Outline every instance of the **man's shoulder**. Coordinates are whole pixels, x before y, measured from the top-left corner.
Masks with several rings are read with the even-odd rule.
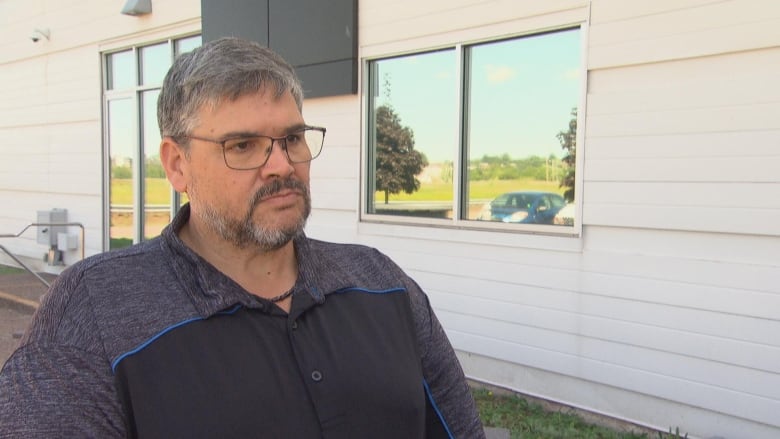
[[[138,260],[148,253],[148,244],[91,256],[68,267],[57,277],[43,297],[26,336],[20,345],[39,346],[46,346],[46,350],[53,352],[59,349],[74,349],[78,351],[95,353],[103,351],[104,343],[100,338],[105,335],[104,329],[123,312],[127,312],[126,300],[120,290],[129,283],[129,267],[138,266]]]
[[[371,258],[388,258],[376,248],[365,245],[353,243],[339,243],[320,240],[312,238],[305,238],[311,252],[315,253],[326,254],[339,258],[344,257],[352,258],[356,256]]]
[[[163,256],[163,250],[159,237],[151,240],[119,249],[107,251],[90,256],[74,264],[67,269],[63,271],[62,275],[82,275],[106,271],[114,271],[121,268],[137,266],[142,267],[146,265],[159,265],[159,257]]]
[[[87,296],[96,308],[103,305],[113,308],[124,306],[134,309],[140,307],[146,309],[149,302],[153,302],[162,291],[179,290],[176,271],[173,267],[173,255],[159,237],[136,245],[91,256],[65,270],[58,278],[50,292],[60,294],[74,291]]]
[[[129,287],[134,284],[150,281],[156,272],[166,271],[166,258],[162,247],[156,238],[146,242],[121,249],[113,250],[90,256],[70,266],[59,275],[51,291],[71,290],[92,285],[100,289],[105,287],[118,288]]]
[[[380,290],[398,288],[408,288],[411,284],[408,277],[401,268],[387,255],[375,248],[361,244],[327,242],[314,239],[307,239],[307,254],[303,255],[306,260],[301,262],[312,269],[320,280],[327,280],[326,284],[333,289],[349,287],[357,287]]]
[[[362,244],[350,243],[337,243],[307,238],[309,256],[314,257],[324,264],[329,264],[352,267],[357,270],[373,266],[378,266],[393,270],[397,268],[400,269],[394,261],[387,255],[376,248]]]
[[[45,296],[33,325],[38,334],[39,341],[54,337],[58,343],[75,346],[85,345],[75,339],[89,339],[87,344],[99,344],[111,358],[146,339],[160,328],[189,317],[193,314],[191,303],[183,292],[172,269],[166,251],[156,238],[141,244],[89,257],[71,266],[60,274]],[[94,337],[102,338],[99,342]]]

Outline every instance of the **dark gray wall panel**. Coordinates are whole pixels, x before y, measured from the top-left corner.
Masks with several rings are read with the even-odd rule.
[[[350,73],[357,71],[356,61],[351,60],[347,60],[309,66],[297,67],[296,72],[302,82],[304,93],[307,98],[331,96],[356,93],[357,87],[357,83],[356,74]]]
[[[301,66],[356,58],[357,46],[357,39],[355,38],[357,1],[353,0],[271,0],[269,12],[270,45],[278,52],[288,54],[287,60],[294,65]]]
[[[268,0],[201,0],[202,39],[204,42],[213,40],[226,36],[233,36],[255,41],[268,46]]]
[[[357,93],[357,0],[201,0],[203,42],[210,41],[225,36],[235,36],[257,41],[275,50],[293,65],[302,81],[307,98]]]

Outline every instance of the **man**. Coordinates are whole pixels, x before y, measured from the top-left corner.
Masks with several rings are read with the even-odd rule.
[[[420,288],[384,255],[363,246],[331,244],[307,238],[302,231],[310,211],[309,165],[322,149],[325,129],[307,125],[302,117],[302,89],[290,66],[270,50],[243,40],[225,37],[179,57],[166,76],[158,102],[158,118],[162,136],[160,155],[171,185],[190,199],[160,237],[129,248],[92,257],[65,270],[46,296],[26,336],[0,374],[0,437],[11,437],[418,438],[431,437],[484,438],[468,385],[451,347]]]

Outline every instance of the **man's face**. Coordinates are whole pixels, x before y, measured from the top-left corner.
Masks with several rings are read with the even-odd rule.
[[[196,221],[211,230],[215,235],[239,248],[254,246],[266,250],[279,248],[301,233],[310,212],[309,181],[309,163],[290,164],[280,142],[275,142],[267,162],[262,167],[252,170],[236,170],[228,168],[224,161],[222,147],[218,144],[192,139],[190,143],[189,157],[186,164],[187,191],[191,207],[191,221]],[[234,101],[225,101],[214,109],[203,107],[198,114],[199,124],[190,135],[218,140],[230,137],[263,135],[280,138],[303,124],[303,119],[292,95],[288,92],[276,99],[271,91],[242,96]]]

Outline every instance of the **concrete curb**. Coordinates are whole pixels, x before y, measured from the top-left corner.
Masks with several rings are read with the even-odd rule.
[[[30,313],[35,311],[39,308],[41,299],[46,293],[48,289],[40,280],[45,279],[49,284],[56,280],[56,275],[45,273],[39,273],[34,277],[31,273],[22,272],[20,273],[6,273],[0,274],[0,304],[24,313]]]
[[[27,299],[10,294],[0,291],[0,303],[4,303],[11,307],[20,311],[27,312],[33,312],[37,310],[39,306],[38,302]]]
[[[484,430],[486,435],[486,439],[510,439],[510,431],[504,428],[486,427]]]

